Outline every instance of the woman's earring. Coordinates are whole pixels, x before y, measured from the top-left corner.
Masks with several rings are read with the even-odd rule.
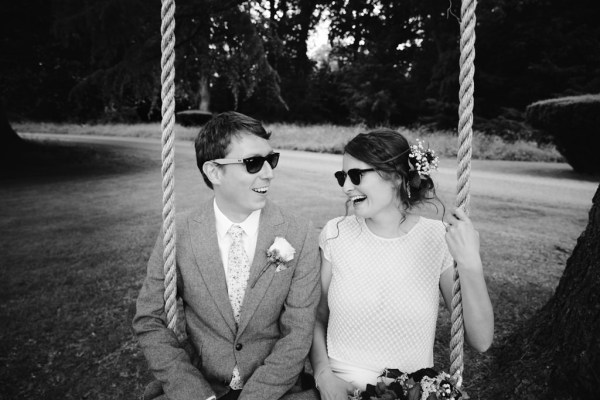
[[[411,197],[410,183],[407,182],[406,186],[407,196],[408,194],[408,199],[412,198]]]

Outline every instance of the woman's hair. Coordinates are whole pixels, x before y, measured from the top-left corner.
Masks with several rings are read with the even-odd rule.
[[[406,211],[417,205],[436,199],[441,203],[435,192],[434,181],[427,175],[420,174],[415,169],[411,169],[409,163],[410,145],[403,135],[393,130],[384,128],[365,133],[360,133],[346,144],[343,152],[370,165],[385,179],[393,182],[396,191],[396,195],[402,207]]]

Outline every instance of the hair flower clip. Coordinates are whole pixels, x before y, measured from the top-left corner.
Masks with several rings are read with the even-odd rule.
[[[410,145],[409,162],[409,167],[411,171],[416,171],[421,176],[429,176],[431,171],[437,170],[439,158],[435,155],[435,151],[429,148],[425,149],[421,140],[417,138],[417,144]]]

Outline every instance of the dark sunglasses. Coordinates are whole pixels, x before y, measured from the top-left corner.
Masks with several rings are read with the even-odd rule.
[[[278,163],[280,153],[271,153],[264,157],[262,156],[257,156],[241,159],[216,159],[211,161],[219,165],[238,164],[245,164],[246,169],[248,173],[253,174],[257,173],[261,170],[263,166],[265,161],[269,164],[272,169],[275,169]]]
[[[343,187],[347,176],[349,176],[351,181],[355,186],[360,184],[363,173],[372,171],[376,170],[372,168],[369,169],[351,169],[346,172],[344,171],[338,171],[334,174],[337,181],[339,185]]]

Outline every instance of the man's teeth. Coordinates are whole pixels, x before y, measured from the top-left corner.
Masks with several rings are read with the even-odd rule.
[[[351,195],[350,200],[355,203],[363,200],[366,199],[366,196],[362,195],[358,195],[356,196],[352,196]]]
[[[259,188],[253,188],[252,190],[258,193],[264,194],[265,193],[268,191],[268,187],[263,187]]]

